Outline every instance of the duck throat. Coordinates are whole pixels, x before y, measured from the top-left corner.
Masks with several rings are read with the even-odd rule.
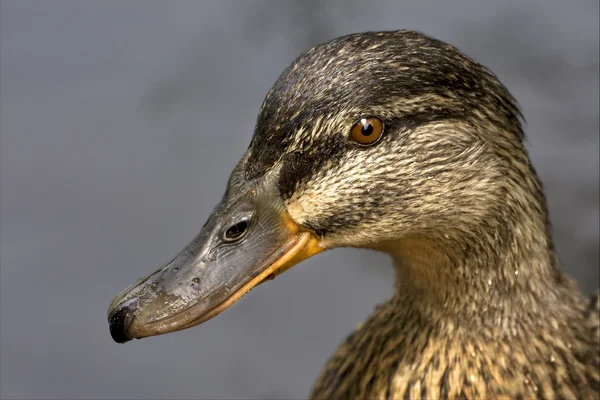
[[[414,311],[430,321],[453,321],[469,329],[493,325],[496,331],[500,325],[508,329],[512,326],[539,322],[544,313],[557,310],[556,305],[565,300],[563,295],[570,283],[558,270],[545,213],[541,213],[512,210],[511,214],[517,218],[488,220],[482,225],[469,230],[453,231],[443,234],[414,235],[386,244],[383,249],[392,256],[397,272],[395,302],[410,313]]]

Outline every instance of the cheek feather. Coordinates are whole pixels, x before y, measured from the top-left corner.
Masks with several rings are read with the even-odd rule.
[[[444,219],[455,220],[460,213],[466,218],[484,220],[499,191],[495,186],[500,169],[489,156],[490,152],[485,143],[467,132],[468,126],[464,125],[438,122],[402,132],[391,134],[374,147],[366,149],[352,149],[340,154],[341,158],[324,162],[311,178],[300,182],[286,202],[288,211],[297,223],[314,228],[336,244],[346,236],[352,236],[353,245],[359,243],[361,239],[372,241],[374,237],[385,235],[399,236],[411,229],[427,229],[426,224],[437,224],[439,229],[446,223]]]

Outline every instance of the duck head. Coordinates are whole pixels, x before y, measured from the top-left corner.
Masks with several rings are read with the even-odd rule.
[[[352,34],[318,46],[299,57],[283,72],[265,98],[249,148],[232,173],[222,202],[216,207],[196,238],[179,254],[159,270],[123,291],[111,304],[108,318],[113,339],[118,342],[181,330],[198,324],[220,313],[256,285],[280,273],[299,262],[326,249],[351,246],[386,250],[386,244],[419,237],[462,240],[489,231],[489,225],[502,226],[507,196],[517,203],[531,194],[512,190],[528,177],[529,162],[523,147],[520,113],[512,97],[492,73],[450,45],[412,31]]]

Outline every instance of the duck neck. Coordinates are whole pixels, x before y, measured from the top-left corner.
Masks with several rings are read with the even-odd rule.
[[[469,329],[480,329],[494,325],[494,330],[499,332],[498,325],[510,330],[531,323],[539,323],[547,309],[557,311],[557,304],[565,301],[563,288],[569,284],[558,269],[546,217],[545,207],[509,211],[513,217],[486,221],[485,225],[470,229],[470,233],[451,231],[441,234],[414,235],[388,244],[384,250],[392,256],[397,272],[395,302],[406,312],[415,312],[435,323],[442,321]]]

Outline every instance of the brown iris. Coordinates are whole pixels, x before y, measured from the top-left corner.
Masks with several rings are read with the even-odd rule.
[[[367,117],[361,119],[353,125],[351,129],[350,136],[352,140],[362,145],[371,145],[377,142],[382,135],[383,131],[383,124],[381,120],[375,117]]]

